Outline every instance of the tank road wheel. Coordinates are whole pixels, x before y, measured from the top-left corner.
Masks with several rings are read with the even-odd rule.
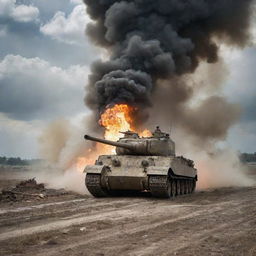
[[[186,194],[187,194],[191,193],[189,191],[189,180],[186,180]]]
[[[185,196],[186,192],[186,180],[183,180],[183,193]]]
[[[190,193],[193,193],[193,180],[190,180]]]
[[[195,190],[196,186],[196,181],[197,180],[193,179],[192,184],[192,194]]]
[[[191,184],[191,180],[188,180],[188,194],[192,193],[191,192],[191,188],[192,188]]]
[[[168,198],[171,198],[172,196],[172,185],[170,179],[167,179],[167,194]]]
[[[85,179],[85,183],[88,190],[94,197],[104,197],[108,196],[108,195],[107,191],[102,188],[101,185],[101,175],[99,174],[87,174]]]
[[[187,194],[191,193],[189,191],[189,180],[187,180],[186,183],[187,191],[186,189],[187,193],[185,194]]]
[[[177,196],[181,194],[181,184],[180,180],[177,180],[176,183],[176,191],[177,189],[176,194]]]
[[[188,180],[187,183],[187,193],[190,194],[191,193],[190,186],[191,188],[190,184],[190,180]]]
[[[177,184],[175,180],[173,178],[171,181],[172,194],[171,192],[172,197],[175,197],[176,195],[177,188]]]
[[[184,193],[184,180],[180,180],[180,195],[183,195]]]
[[[187,194],[188,192],[188,185],[187,180],[184,180],[184,194]]]
[[[172,193],[171,194],[172,190],[171,184],[167,176],[154,175],[150,176],[149,177],[149,188],[151,193],[153,197],[164,198],[170,198]]]

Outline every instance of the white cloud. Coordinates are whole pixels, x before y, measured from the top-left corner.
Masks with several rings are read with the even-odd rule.
[[[241,49],[239,49],[222,44],[220,47],[220,55],[224,60],[228,60],[228,65],[233,62],[236,61],[240,60],[243,54],[243,50],[242,52]]]
[[[256,147],[255,149],[256,141],[256,131],[255,129],[256,125],[256,121],[251,121],[253,122],[242,123],[238,124],[231,129],[229,133],[228,140],[229,145],[233,148],[240,151],[241,152],[256,152]]]
[[[80,4],[75,6],[72,12],[66,17],[65,13],[60,11],[56,13],[52,19],[47,23],[41,26],[40,30],[42,33],[51,37],[54,39],[70,44],[85,44],[85,37],[84,33],[86,25],[90,20],[88,16],[85,11],[85,6],[82,4]]]
[[[256,20],[254,24],[255,25],[253,25],[251,30],[252,36],[252,43],[255,47],[256,43]]]
[[[2,37],[6,35],[7,33],[7,31],[6,26],[0,24],[0,37]]]
[[[222,92],[228,100],[240,104],[242,112],[240,123],[231,128],[230,132],[229,130],[228,142],[233,148],[242,152],[255,152],[256,135],[255,108],[256,105],[255,100],[256,94],[255,89],[255,85],[256,75],[253,68],[256,64],[255,58],[256,54],[255,49],[251,48],[244,49],[243,51],[236,49],[221,46],[221,56],[225,61],[227,65],[229,72],[228,80],[225,82],[225,86]]]
[[[19,157],[28,158],[38,158],[38,150],[37,139],[41,133],[41,129],[46,125],[42,122],[35,121],[31,122],[20,121],[18,120],[13,120],[9,118],[4,114],[0,113],[0,155]]]
[[[13,0],[0,0],[0,16],[2,16],[6,15],[6,16],[11,14],[13,9],[15,8],[15,2],[17,1]]]
[[[71,66],[66,69],[50,65],[50,63],[39,58],[25,58],[21,56],[7,55],[0,63],[0,112],[4,113],[10,117],[21,120],[37,120],[52,119],[62,117],[69,117],[82,112],[86,111],[83,101],[84,91],[84,86],[89,72],[87,66]]]
[[[222,51],[222,56],[225,60],[229,70],[230,70],[228,80],[226,81],[226,85],[223,92],[230,100],[240,102],[243,106],[246,102],[246,98],[251,97],[249,96],[255,95],[255,85],[254,87],[255,75],[256,75],[254,71],[251,67],[255,66],[256,62],[255,59],[256,53],[253,48],[248,48],[242,51],[235,49],[230,48],[226,48],[225,51]]]
[[[16,0],[0,0],[0,17],[5,18],[10,18],[18,22],[30,22],[36,20],[39,15],[39,10],[38,8],[31,5],[18,5],[16,4]]]
[[[16,21],[23,22],[29,22],[34,20],[38,17],[39,13],[39,11],[36,7],[23,5],[18,5],[13,11],[12,16]]]
[[[81,0],[71,0],[69,1],[73,4],[83,4],[83,1]]]

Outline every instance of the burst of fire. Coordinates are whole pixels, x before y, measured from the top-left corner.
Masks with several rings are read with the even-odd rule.
[[[123,135],[119,132],[124,132],[130,130],[134,130],[133,125],[133,121],[132,116],[135,110],[134,108],[129,106],[125,104],[117,104],[111,108],[107,108],[105,112],[101,115],[101,118],[99,122],[101,126],[105,127],[105,135],[104,137],[109,140],[113,140],[115,141],[119,139]]]
[[[110,140],[116,141],[124,135],[119,132],[124,132],[129,130],[134,132],[138,132],[141,137],[148,137],[153,136],[149,130],[139,131],[135,128],[134,121],[133,117],[136,110],[137,109],[126,104],[117,104],[112,107],[107,108],[101,116],[100,121],[99,119],[99,124],[105,128],[105,132],[104,137],[105,139]],[[84,166],[88,164],[92,164],[97,159],[98,155],[105,154],[110,154],[115,152],[114,147],[106,145],[97,144],[95,150],[92,151],[90,150],[87,152],[86,157],[79,157],[77,160],[77,169],[81,170]]]
[[[142,137],[151,137],[152,135],[152,133],[148,130],[146,129],[138,134]]]
[[[111,140],[115,141],[124,136],[119,132],[124,132],[129,130],[134,132],[138,132],[140,136],[145,137],[149,137],[152,135],[150,131],[149,130],[139,131],[135,128],[134,120],[133,116],[136,110],[137,109],[133,107],[126,104],[117,104],[110,108],[107,108],[103,114],[102,113],[101,118],[99,122],[101,126],[105,127],[105,136],[104,134],[105,139]]]

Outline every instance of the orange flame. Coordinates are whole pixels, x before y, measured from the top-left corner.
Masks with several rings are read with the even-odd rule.
[[[117,104],[112,107],[107,108],[101,116],[100,121],[99,119],[99,124],[105,128],[104,138],[108,140],[116,141],[122,137],[123,137],[123,134],[119,132],[125,132],[129,130],[138,133],[142,137],[148,137],[152,136],[151,132],[148,130],[141,131],[135,128],[134,119],[134,115],[136,110],[137,109],[133,107],[126,104]],[[95,150],[86,152],[86,157],[81,157],[77,158],[76,165],[78,170],[82,170],[87,164],[93,164],[99,155],[106,154],[110,154],[115,152],[115,148],[107,145],[97,144]]]
[[[125,104],[121,104],[119,105],[117,104],[111,108],[107,108],[103,114],[102,113],[101,118],[99,122],[106,130],[105,131],[105,135],[104,137],[109,140],[113,140],[115,141],[124,136],[119,132],[124,132],[129,130],[133,130],[133,121],[132,116],[135,110],[136,109]]]
[[[152,135],[152,133],[148,130],[146,129],[144,130],[138,134],[142,137],[151,137]]]
[[[117,104],[110,108],[107,108],[103,114],[102,113],[101,118],[99,122],[106,130],[105,131],[105,139],[112,140],[116,141],[123,136],[120,132],[124,132],[129,130],[134,132],[138,132],[140,136],[144,137],[148,137],[152,136],[151,132],[149,130],[145,130],[141,132],[136,129],[134,123],[134,117],[133,117],[136,110],[137,109],[126,104]]]

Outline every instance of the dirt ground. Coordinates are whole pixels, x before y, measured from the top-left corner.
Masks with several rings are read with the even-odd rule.
[[[132,256],[151,255],[202,256],[206,255],[249,256],[256,256],[256,186],[246,188],[224,188],[206,191],[199,191],[192,195],[182,196],[173,200],[160,200],[149,197],[127,197],[96,199],[90,196],[84,196],[73,193],[69,193],[59,196],[41,199],[34,199],[18,202],[0,203],[0,255],[48,255],[59,255],[63,256],[78,255],[95,255],[99,256],[118,255],[128,255]],[[15,172],[10,173],[0,172],[0,189],[5,188],[18,182],[23,177]]]

